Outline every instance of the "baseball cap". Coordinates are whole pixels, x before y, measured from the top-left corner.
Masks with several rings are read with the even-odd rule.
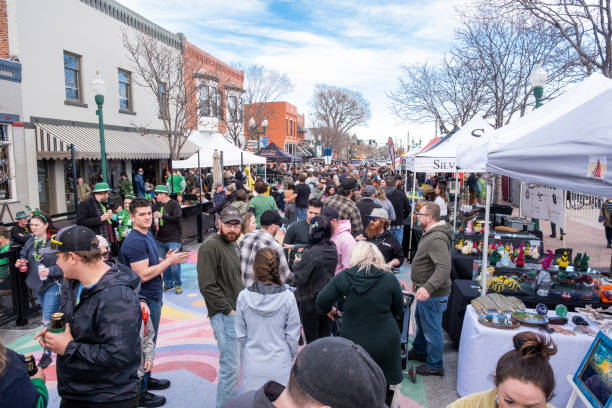
[[[330,220],[339,219],[339,213],[334,207],[330,206],[327,206],[322,209],[320,214],[326,217]]]
[[[83,226],[70,226],[62,229],[55,236],[51,238],[51,245],[38,251],[42,254],[49,254],[61,252],[68,252],[89,251],[95,249],[99,246],[96,235],[91,229]]]
[[[222,184],[220,181],[218,181],[213,183],[213,188],[215,189],[223,185]]]
[[[265,226],[273,225],[277,225],[281,226],[284,223],[288,223],[286,219],[283,219],[280,215],[277,210],[267,210],[260,216],[260,225]]]
[[[349,340],[341,337],[325,337],[308,344],[298,357],[292,368],[293,376],[300,387],[309,395],[320,403],[336,408],[371,407],[385,408],[386,381],[382,370],[363,348]]]
[[[232,221],[237,221],[242,222],[242,215],[240,211],[235,207],[231,206],[227,206],[221,211],[219,216],[222,222],[224,223],[228,223]]]
[[[385,209],[381,208],[374,208],[371,213],[368,217],[371,218],[380,218],[384,219],[389,220],[388,212]]]
[[[344,191],[348,191],[353,190],[357,188],[357,184],[355,180],[352,178],[346,177],[341,181],[340,186]]]
[[[370,196],[376,192],[376,188],[372,185],[366,185],[364,188],[364,195],[366,196]]]

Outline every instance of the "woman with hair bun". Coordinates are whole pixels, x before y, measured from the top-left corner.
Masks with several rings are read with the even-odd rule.
[[[495,387],[488,391],[469,395],[454,402],[447,408],[553,408],[548,402],[552,399],[555,386],[554,374],[548,359],[557,352],[557,347],[551,339],[541,334],[528,331],[515,334],[513,339],[514,349],[504,354],[498,361],[494,377]]]
[[[287,386],[292,362],[298,351],[298,341],[300,333],[300,318],[294,294],[281,284],[278,254],[272,248],[264,247],[256,253],[253,264],[254,278],[255,282],[249,287],[241,291],[238,297],[235,318],[235,329],[242,348],[242,391],[256,390],[271,380]]]

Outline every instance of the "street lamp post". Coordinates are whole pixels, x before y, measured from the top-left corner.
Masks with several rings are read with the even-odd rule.
[[[251,133],[257,136],[257,150],[259,153],[260,147],[260,137],[262,134],[265,136],[268,123],[267,119],[264,119],[261,124],[263,129],[263,132],[257,132],[256,129],[257,128],[256,123],[253,117],[251,117],[249,121],[249,126],[251,130]]]
[[[105,84],[99,74],[99,70],[96,73],[96,78],[92,81],[91,85],[95,96],[95,101],[98,107],[96,113],[99,118],[100,150],[101,148],[101,163],[103,178],[102,182],[107,183],[106,164],[105,138],[104,135],[103,108],[105,88]]]
[[[536,104],[535,107],[536,109],[542,106],[543,87],[544,87],[547,81],[548,77],[547,72],[543,68],[539,62],[535,66],[533,71],[531,74],[529,79],[533,88],[534,96],[536,100]]]
[[[539,62],[537,62],[529,78],[530,82],[532,86],[535,99],[536,99],[535,108],[536,109],[542,106],[543,87],[544,87],[547,81],[548,77],[547,72],[543,68]],[[533,219],[534,223],[534,228],[539,231],[539,219]],[[523,183],[521,183],[521,203],[522,201],[523,193],[522,189]],[[522,216],[522,210],[521,213]]]

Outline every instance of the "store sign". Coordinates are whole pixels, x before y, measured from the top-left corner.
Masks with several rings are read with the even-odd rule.
[[[549,220],[561,228],[565,228],[565,219],[564,215],[565,207],[565,191],[557,188],[533,184],[524,184],[523,190],[522,209],[522,215],[543,220]]]
[[[420,157],[415,158],[416,164],[415,162],[417,172],[441,172],[445,173],[450,172],[454,172],[456,169],[456,160],[452,159]]]

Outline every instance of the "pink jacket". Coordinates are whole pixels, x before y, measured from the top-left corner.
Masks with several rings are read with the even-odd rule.
[[[356,242],[351,233],[351,225],[350,220],[340,220],[336,229],[332,235],[331,240],[336,246],[338,253],[338,263],[334,273],[337,274],[348,267],[350,257],[350,253]]]

